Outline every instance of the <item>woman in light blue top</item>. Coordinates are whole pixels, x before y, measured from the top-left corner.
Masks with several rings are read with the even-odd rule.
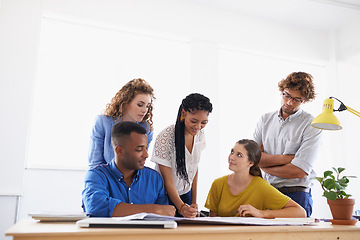
[[[114,158],[114,154],[111,142],[111,132],[113,125],[121,121],[129,121],[136,122],[146,129],[148,140],[148,147],[153,137],[152,106],[154,99],[153,89],[145,80],[138,78],[140,79],[134,79],[130,81],[121,88],[107,105],[104,114],[97,116],[91,133],[89,155],[88,153],[89,167],[92,168],[101,164],[105,164],[109,162]]]

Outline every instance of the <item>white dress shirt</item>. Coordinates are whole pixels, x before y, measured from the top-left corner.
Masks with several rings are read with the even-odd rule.
[[[254,139],[258,144],[262,143],[264,147],[264,152],[269,154],[284,155],[295,155],[295,156],[291,163],[308,174],[305,178],[301,178],[287,179],[264,173],[264,178],[272,185],[277,188],[284,187],[298,186],[311,187],[311,180],[316,175],[313,169],[313,164],[319,153],[321,142],[321,130],[311,127],[311,123],[314,117],[310,114],[300,109],[297,112],[291,115],[285,120],[281,117],[280,110],[270,113],[264,114],[261,118],[254,133]]]

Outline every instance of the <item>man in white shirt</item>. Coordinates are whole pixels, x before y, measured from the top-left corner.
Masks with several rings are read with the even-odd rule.
[[[259,164],[264,173],[264,178],[272,185],[280,191],[291,198],[305,209],[309,218],[312,212],[311,180],[315,175],[313,168],[313,164],[319,152],[321,137],[321,131],[310,126],[314,117],[300,108],[302,104],[310,101],[315,98],[315,94],[312,75],[302,72],[294,72],[278,83],[279,90],[281,94],[281,106],[280,110],[263,115],[257,125],[254,135],[254,140],[259,144],[262,149],[262,156]]]

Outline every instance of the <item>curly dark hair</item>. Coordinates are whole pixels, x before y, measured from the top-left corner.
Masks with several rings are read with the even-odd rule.
[[[116,121],[123,116],[125,106],[133,100],[136,94],[140,93],[147,94],[151,95],[151,102],[147,112],[142,121],[143,124],[145,121],[149,124],[151,131],[153,123],[152,119],[153,115],[152,111],[153,109],[153,102],[155,99],[153,92],[153,88],[144,79],[138,78],[130,81],[123,86],[116,94],[112,99],[110,103],[107,104],[104,113],[105,116],[113,118],[115,122]]]
[[[303,72],[293,72],[284,79],[278,83],[278,87],[281,92],[283,92],[285,88],[286,89],[299,90],[304,97],[304,102],[307,102],[315,99],[315,87],[313,81],[313,76],[307,73]]]
[[[181,121],[181,114],[182,110],[187,112],[191,112],[199,110],[207,111],[207,112],[211,113],[213,108],[209,98],[201,94],[197,93],[192,93],[182,100],[182,103],[179,108],[176,122],[175,127],[175,138],[176,160],[176,172],[179,177],[189,182],[188,175],[186,170],[185,155],[185,138],[184,133],[185,125],[183,121]]]

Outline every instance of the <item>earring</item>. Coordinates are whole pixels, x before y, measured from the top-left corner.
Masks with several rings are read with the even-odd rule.
[[[180,120],[181,122],[185,120],[183,119],[185,119],[183,115],[181,115]]]

